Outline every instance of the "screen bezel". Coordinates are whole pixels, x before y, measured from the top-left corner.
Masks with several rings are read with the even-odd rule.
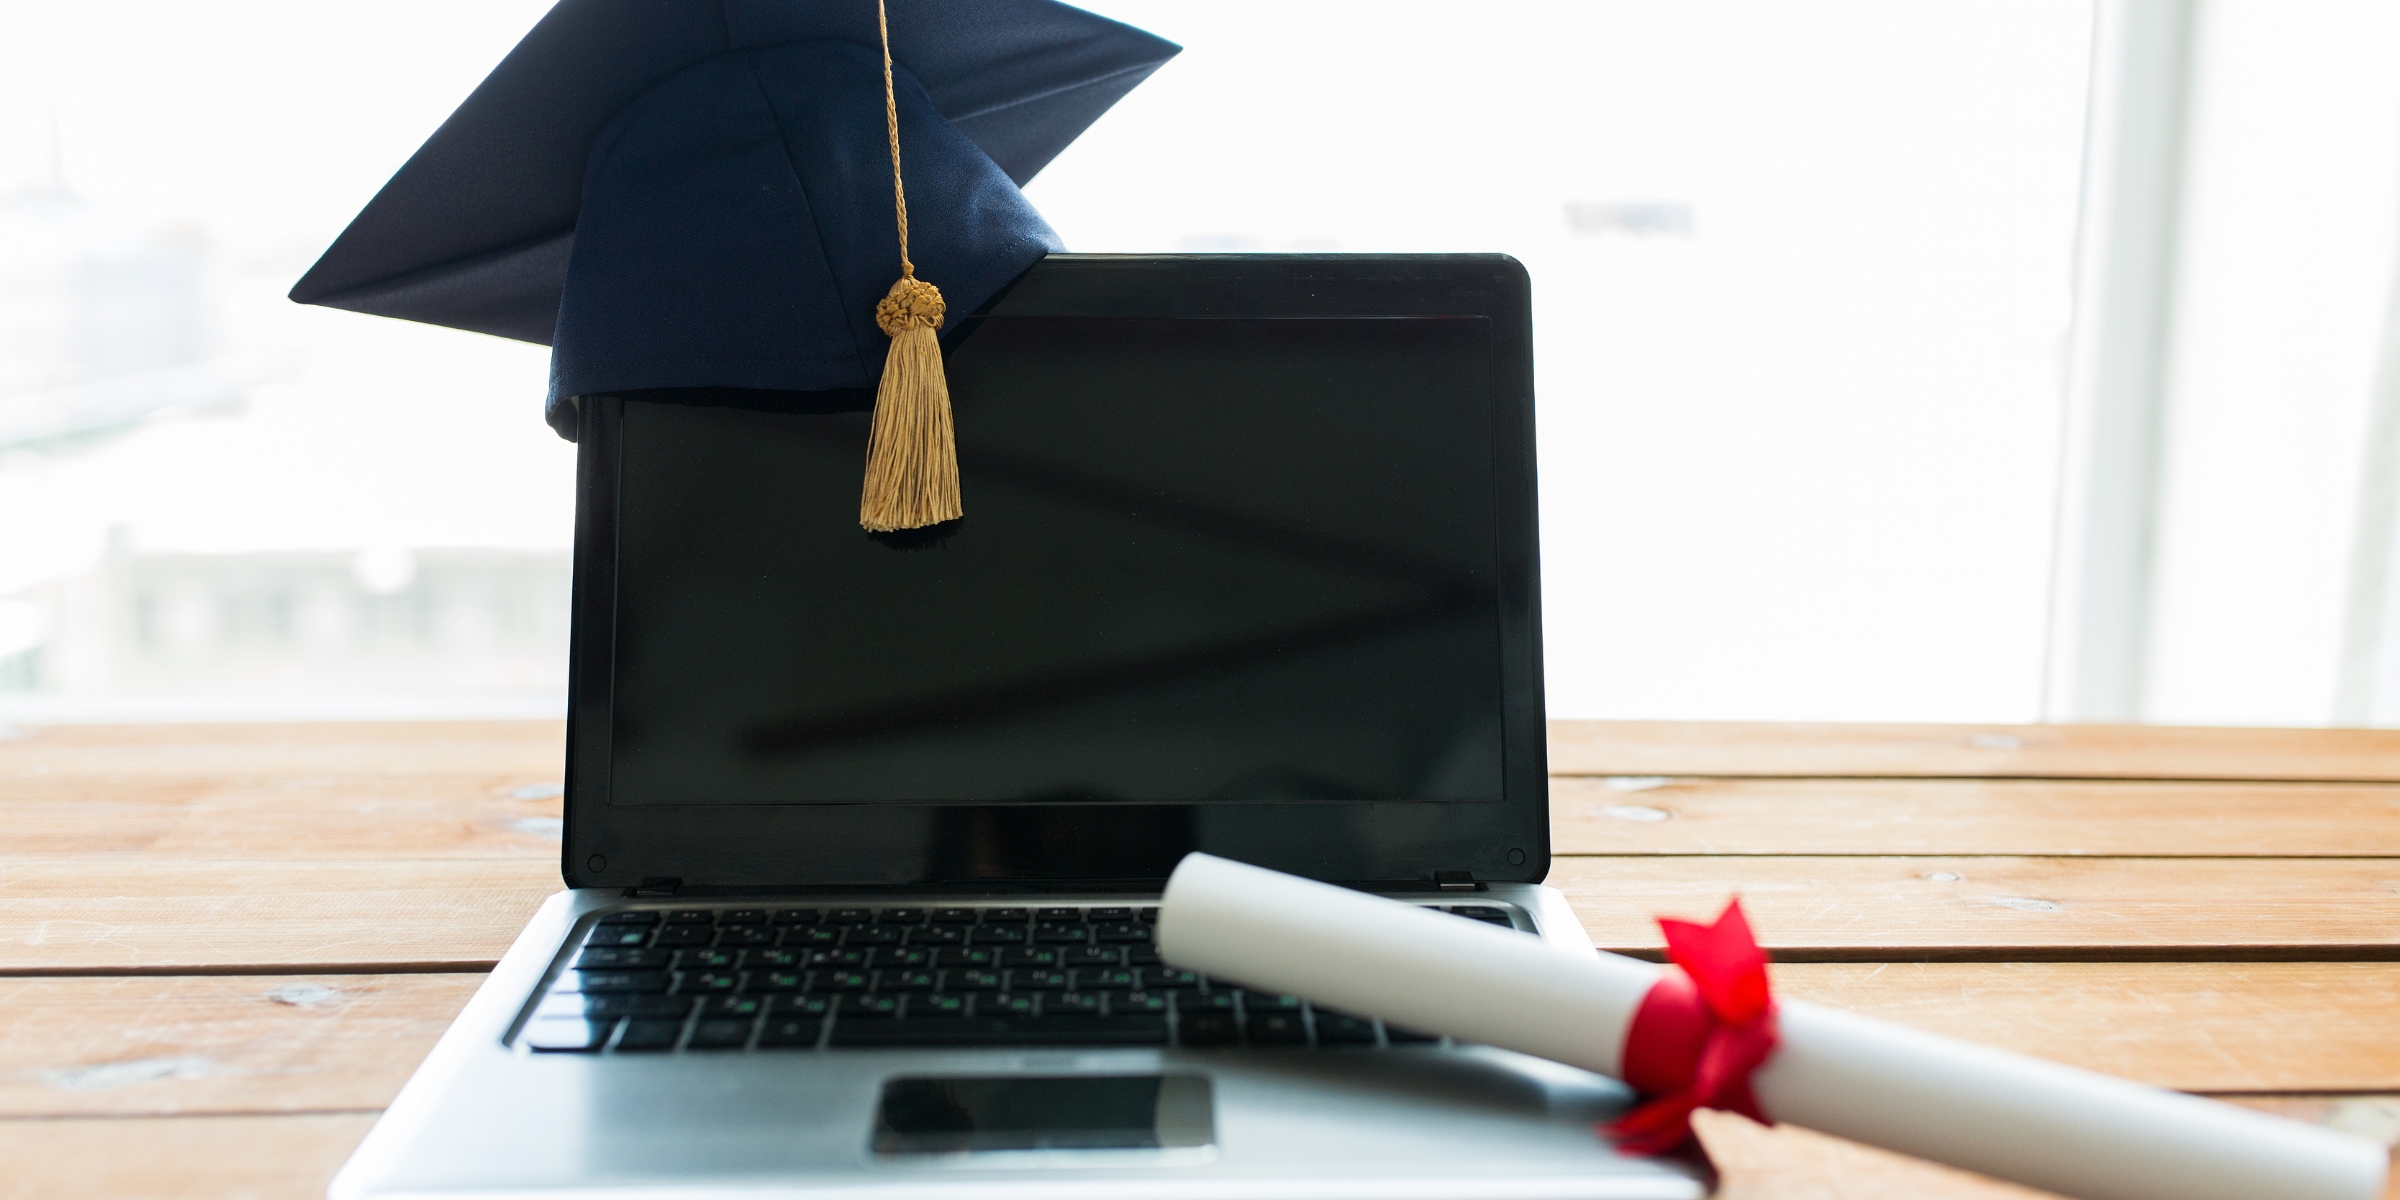
[[[671,878],[685,890],[793,891],[898,888],[986,893],[1010,890],[1156,890],[1182,846],[1313,878],[1389,888],[1431,884],[1438,873],[1467,872],[1475,881],[1540,882],[1549,864],[1547,772],[1541,663],[1529,281],[1521,265],[1505,255],[1052,255],[946,334],[964,336],[981,316],[1299,319],[1449,316],[1485,318],[1491,332],[1503,733],[1503,794],[1500,803],[1240,804],[1239,832],[1201,829],[1197,804],[1033,805],[794,804],[654,807],[610,804],[620,398],[594,395],[579,401],[577,514],[562,875],[570,887],[633,887]],[[928,839],[953,835],[963,820],[981,836],[1007,838],[1028,860],[1007,877],[927,878]],[[1128,863],[1123,846],[1150,848]]]

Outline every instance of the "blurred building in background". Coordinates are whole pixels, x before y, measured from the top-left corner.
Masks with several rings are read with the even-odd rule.
[[[534,712],[554,709],[566,683],[570,562],[567,553],[478,549],[216,554],[136,552],[120,536],[91,571],[41,584],[0,603],[0,628],[19,630],[15,652],[0,660],[0,712],[11,698],[22,713],[96,717],[182,711],[195,715],[409,710],[475,713],[520,706]]]

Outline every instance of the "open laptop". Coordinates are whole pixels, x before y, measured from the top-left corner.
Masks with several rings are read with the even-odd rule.
[[[1150,906],[1179,857],[1194,849],[1369,889],[1591,952],[1563,898],[1549,888],[1528,280],[1505,256],[1060,256],[1042,262],[946,337],[967,515],[960,525],[912,540],[868,537],[854,520],[870,394],[704,391],[582,398],[563,892],[547,902],[337,1179],[335,1197],[484,1194],[1234,1197],[1693,1197],[1707,1190],[1694,1164],[1618,1158],[1591,1130],[1629,1098],[1603,1078],[1178,971],[1154,950]]]

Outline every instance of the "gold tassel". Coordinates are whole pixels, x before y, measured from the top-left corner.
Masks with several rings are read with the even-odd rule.
[[[937,333],[946,311],[938,288],[905,274],[877,306],[876,323],[892,340],[874,408],[860,516],[861,526],[875,533],[921,528],[963,516],[950,405]]]
[[[945,314],[945,303],[935,286],[916,279],[908,253],[908,228],[888,34],[883,0],[878,0],[889,145],[902,276],[876,308],[877,325],[892,339],[872,419],[859,523],[869,532],[886,533],[915,529],[957,519],[963,515],[949,399],[937,334]]]

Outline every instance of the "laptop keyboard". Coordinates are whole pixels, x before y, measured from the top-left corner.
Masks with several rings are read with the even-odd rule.
[[[818,1050],[857,1047],[1139,1046],[1376,1048],[1436,1042],[1436,1038],[1166,967],[1154,946],[1155,907],[977,907],[914,908],[652,908],[611,912],[589,927],[571,963],[540,1001],[520,1040],[535,1052],[634,1053]],[[1491,905],[1440,906],[1454,915],[1514,928],[1507,910]]]

